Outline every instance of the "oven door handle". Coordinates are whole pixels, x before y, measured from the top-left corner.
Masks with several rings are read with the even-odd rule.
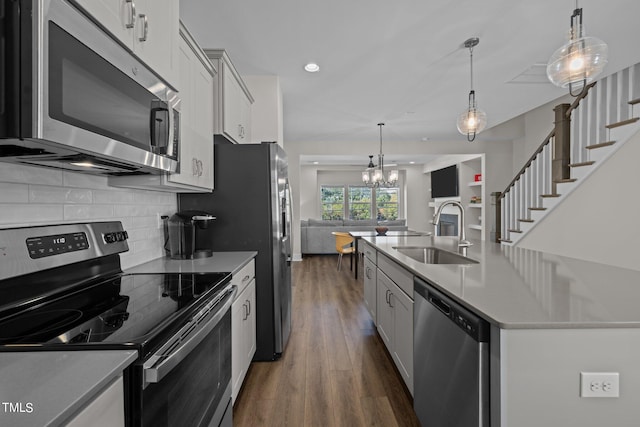
[[[196,329],[192,330],[190,334],[185,337],[178,338],[182,343],[168,354],[164,354],[164,348],[153,355],[143,364],[144,377],[143,384],[143,389],[147,387],[150,383],[158,383],[195,349],[217,325],[231,307],[237,289],[235,285],[230,285],[223,291],[226,295],[215,304],[215,314],[203,325]],[[174,343],[174,338],[169,342]],[[169,345],[170,348],[175,345]]]

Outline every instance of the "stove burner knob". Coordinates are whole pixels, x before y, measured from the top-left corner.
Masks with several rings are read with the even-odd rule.
[[[104,239],[106,243],[113,243],[117,240],[116,239],[113,233],[107,233],[104,235]]]

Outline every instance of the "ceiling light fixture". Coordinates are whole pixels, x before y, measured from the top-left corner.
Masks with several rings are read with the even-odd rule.
[[[304,66],[305,71],[312,73],[318,72],[320,68],[318,64],[314,63],[309,63]]]
[[[576,0],[576,6],[571,17],[571,25],[569,35],[569,41],[553,53],[547,64],[547,76],[554,85],[564,88],[569,87],[569,93],[574,97],[578,96],[586,85],[593,81],[595,77],[601,73],[607,63],[608,48],[605,42],[597,38],[583,36],[582,8],[578,8],[578,4]],[[579,89],[578,93],[573,91]]]
[[[479,38],[475,37],[469,39],[464,42],[464,47],[468,48],[470,53],[470,61],[471,89],[469,93],[469,101],[467,110],[458,116],[457,127],[460,133],[467,136],[467,140],[470,142],[474,141],[476,134],[481,132],[485,128],[487,121],[486,114],[483,110],[478,110],[475,97],[475,92],[473,88],[473,48],[479,44]]]
[[[399,174],[397,169],[391,170],[388,175],[388,177],[385,177],[382,144],[382,126],[386,125],[382,123],[378,123],[380,131],[380,151],[378,157],[378,166],[374,165],[373,160],[373,155],[369,155],[369,163],[366,170],[362,172],[362,182],[369,187],[375,188],[382,187],[392,187],[396,186]]]

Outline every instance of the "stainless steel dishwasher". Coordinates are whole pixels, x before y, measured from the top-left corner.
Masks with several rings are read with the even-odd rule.
[[[423,427],[489,427],[489,324],[419,278],[414,279],[414,409]]]

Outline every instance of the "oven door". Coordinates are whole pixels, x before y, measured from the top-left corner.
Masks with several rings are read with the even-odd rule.
[[[236,291],[235,286],[230,285],[224,292],[225,296],[211,307],[209,313],[180,331],[178,342],[170,340],[166,345],[144,362],[142,373],[143,384],[136,409],[134,407],[135,419],[133,425],[158,427],[219,426],[228,421],[231,414],[231,304]]]

